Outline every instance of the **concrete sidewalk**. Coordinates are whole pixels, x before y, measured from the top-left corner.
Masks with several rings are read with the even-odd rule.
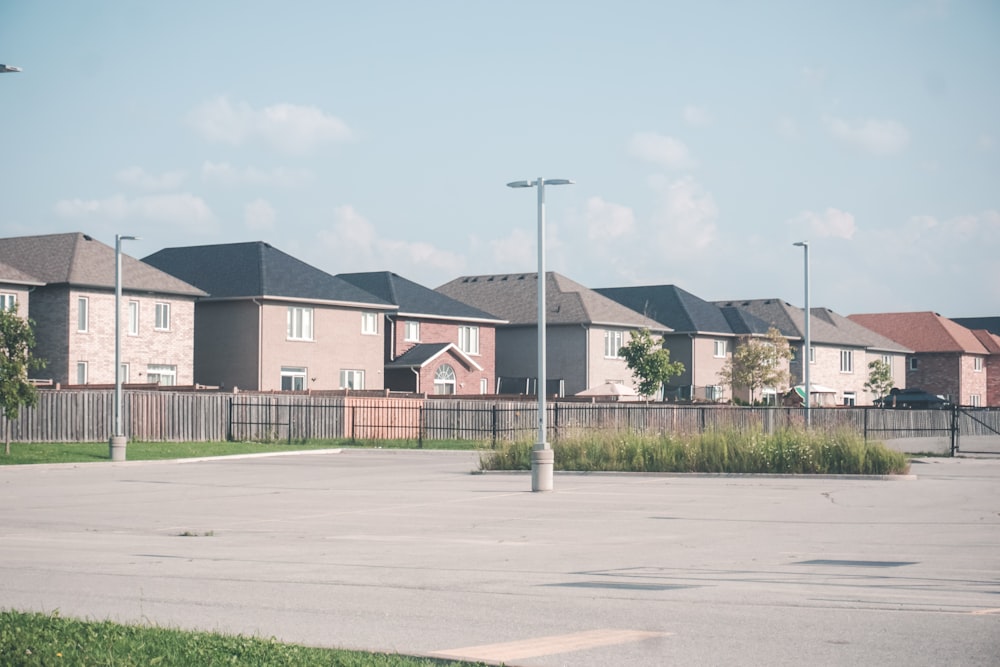
[[[837,478],[683,477],[555,474],[555,493],[531,494],[528,475],[475,475],[476,453],[347,449],[338,453],[150,465],[141,463],[0,468],[0,606],[83,617],[270,636],[292,642],[526,665],[800,664],[994,665],[1000,652],[1000,459],[930,459],[912,466],[916,479],[894,482]]]

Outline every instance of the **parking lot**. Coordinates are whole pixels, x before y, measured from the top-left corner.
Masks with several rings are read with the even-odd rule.
[[[338,452],[180,462],[133,462],[0,468],[0,606],[90,618],[259,635],[299,643],[457,658],[515,665],[798,664],[994,665],[1000,652],[1000,458],[918,459],[907,479],[556,474],[554,493],[531,493],[527,474],[475,474],[477,455],[470,452],[347,450]]]

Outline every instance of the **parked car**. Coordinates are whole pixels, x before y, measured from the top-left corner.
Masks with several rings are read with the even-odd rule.
[[[877,399],[873,403],[877,406],[886,408],[907,409],[942,409],[950,407],[952,403],[943,396],[932,394],[924,390],[917,388],[898,389],[894,387],[887,396]]]

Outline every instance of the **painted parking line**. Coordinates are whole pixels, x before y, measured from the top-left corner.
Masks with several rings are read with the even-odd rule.
[[[600,629],[562,635],[557,635],[525,640],[435,651],[433,655],[447,658],[498,663],[503,663],[521,659],[624,643],[671,635],[674,633],[608,629]]]
[[[973,615],[1000,615],[1000,608],[994,608],[990,609],[983,609],[970,612],[972,616]]]

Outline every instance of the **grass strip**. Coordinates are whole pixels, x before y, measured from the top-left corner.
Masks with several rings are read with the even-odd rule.
[[[733,473],[890,475],[908,473],[909,461],[905,455],[885,447],[882,443],[865,441],[860,435],[845,431],[826,432],[819,430],[788,429],[769,434],[740,431],[712,431],[697,435],[657,434],[640,434],[629,432],[585,431],[562,437],[552,444],[555,470],[569,471],[668,472]],[[531,442],[500,444],[496,450],[482,453],[480,463],[482,470],[530,470]]]
[[[274,639],[178,630],[147,626],[122,625],[108,621],[84,621],[60,617],[58,613],[47,614],[0,610],[0,664],[13,667],[51,666],[124,667],[154,666],[163,667],[216,667],[236,665],[306,667],[334,666],[343,667],[457,667],[477,664],[400,655],[308,647],[281,643]]]

